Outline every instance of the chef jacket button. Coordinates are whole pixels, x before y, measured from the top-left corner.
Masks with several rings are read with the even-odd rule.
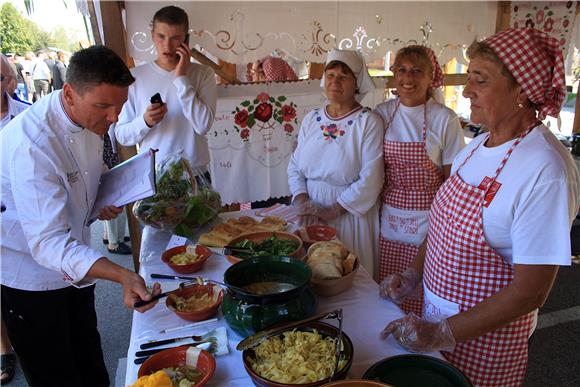
[[[73,139],[69,139],[69,140],[70,143],[74,143],[74,140]]]
[[[88,171],[85,170],[84,173],[86,175],[88,175]]]

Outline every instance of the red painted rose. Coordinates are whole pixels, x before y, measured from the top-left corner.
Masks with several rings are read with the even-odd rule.
[[[563,27],[566,28],[569,26],[569,20],[567,19],[566,18],[563,22]]]
[[[544,19],[544,11],[542,10],[538,10],[536,14],[536,21],[537,23],[541,23]]]
[[[249,117],[249,115],[248,111],[244,109],[245,110],[241,110],[236,113],[234,118],[235,120],[235,124],[239,125],[240,127],[244,128],[247,126],[247,122]]]
[[[294,131],[294,127],[290,124],[286,123],[288,124],[284,124],[284,130],[289,134],[293,132]]]
[[[255,119],[264,122],[266,122],[271,118],[272,114],[272,105],[268,103],[261,103],[261,104],[257,106],[253,114]]]
[[[243,129],[240,133],[240,137],[243,139],[247,139],[248,138],[250,134],[249,129]]]
[[[545,32],[551,32],[553,28],[553,26],[554,20],[551,18],[546,19],[546,20],[544,24],[544,28],[543,28]]]
[[[283,120],[287,122],[292,121],[295,117],[296,119],[296,110],[290,105],[284,105],[281,107],[282,117],[283,115]]]
[[[267,93],[263,92],[257,96],[258,101],[263,103],[268,101],[269,99],[269,95]]]

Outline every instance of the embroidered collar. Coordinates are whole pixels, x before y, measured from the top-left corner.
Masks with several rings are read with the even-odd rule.
[[[364,108],[360,105],[359,105],[350,111],[343,115],[335,118],[332,117],[328,114],[327,109],[328,105],[326,105],[323,110],[325,115],[327,119],[334,121],[338,121],[343,119],[355,113]]]

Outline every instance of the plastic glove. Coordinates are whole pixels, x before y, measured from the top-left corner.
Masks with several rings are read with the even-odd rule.
[[[384,298],[390,299],[397,304],[401,304],[407,298],[414,296],[417,292],[417,288],[421,281],[421,275],[416,270],[410,267],[401,273],[391,274],[384,278],[380,285],[380,296]]]
[[[338,218],[342,213],[342,207],[337,203],[333,205],[328,207],[320,205],[310,200],[306,201],[298,205],[299,215],[312,215],[317,217],[325,221],[331,221]]]
[[[410,313],[401,319],[395,320],[389,323],[385,329],[381,332],[381,338],[385,340],[391,333],[397,342],[403,347],[413,352],[424,352],[441,350],[442,351],[452,352],[456,346],[456,342],[447,320],[445,319],[438,322],[429,322],[419,317],[413,313]]]

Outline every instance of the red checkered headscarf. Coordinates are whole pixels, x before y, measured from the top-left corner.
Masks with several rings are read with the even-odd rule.
[[[431,86],[433,88],[437,88],[443,85],[444,79],[444,75],[439,64],[435,54],[431,48],[424,46],[425,51],[426,51],[431,63],[433,70]]]
[[[280,58],[269,56],[261,60],[262,64],[262,69],[268,81],[286,81],[297,80],[298,78],[296,74],[293,69],[289,66],[287,62]]]
[[[538,111],[538,118],[543,119],[548,115],[557,117],[566,96],[565,76],[563,55],[558,40],[541,31],[531,28],[511,28],[495,34],[482,41],[492,49],[525,92]]]

